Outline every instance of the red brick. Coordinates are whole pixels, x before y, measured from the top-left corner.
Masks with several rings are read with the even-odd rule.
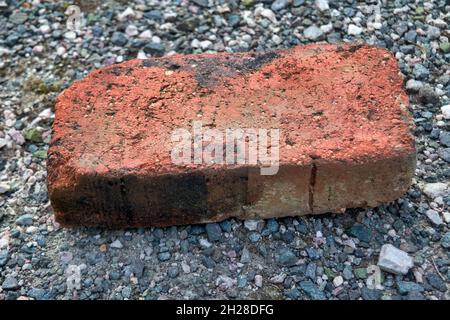
[[[132,226],[161,226],[218,221],[231,216],[241,218],[298,215],[341,211],[346,208],[375,206],[398,198],[409,188],[415,167],[415,149],[411,129],[411,119],[407,110],[408,100],[402,87],[403,83],[395,58],[386,50],[367,46],[343,45],[308,45],[285,50],[260,53],[181,55],[158,59],[134,60],[96,70],[64,91],[57,100],[53,136],[48,159],[49,192],[57,221],[66,226],[84,225],[117,227]],[[276,176],[261,176],[257,168],[247,165],[200,165],[178,166],[172,163],[170,133],[177,128],[190,128],[194,119],[217,129],[234,128],[280,128],[280,170]]]

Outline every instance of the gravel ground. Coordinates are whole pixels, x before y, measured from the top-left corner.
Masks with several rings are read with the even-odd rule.
[[[77,1],[86,23],[78,32],[67,29],[65,11],[71,3],[64,1],[59,2],[0,0],[0,299],[210,299],[214,298],[275,299],[449,299],[450,269],[450,182],[450,42],[450,5],[443,0],[423,1],[394,0],[377,5],[377,1],[234,0],[111,1]],[[288,47],[305,42],[361,41],[386,48],[395,54],[399,62],[411,100],[410,109],[414,116],[418,155],[416,175],[413,185],[406,195],[394,203],[368,210],[348,210],[343,214],[242,222],[233,219],[217,224],[115,231],[96,229],[62,229],[54,221],[47,194],[45,161],[51,130],[55,97],[75,80],[82,78],[92,69],[132,58],[177,53],[260,50]],[[378,262],[381,246],[391,244],[402,251],[387,251],[387,264]],[[399,259],[399,263],[389,266],[389,259]]]

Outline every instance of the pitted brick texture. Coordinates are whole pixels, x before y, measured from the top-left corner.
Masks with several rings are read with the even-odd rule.
[[[266,217],[338,212],[346,208],[375,206],[398,198],[409,188],[415,167],[415,150],[407,99],[402,87],[403,82],[395,58],[386,50],[365,46],[343,45],[308,45],[285,50],[260,53],[181,55],[158,59],[132,60],[95,71],[63,92],[57,100],[53,135],[48,162],[49,192],[57,221],[67,226],[81,225],[119,227],[130,226],[160,226],[217,221],[232,216],[240,218]],[[280,128],[280,171],[275,176],[260,176],[258,168],[246,165],[200,165],[178,166],[171,162],[171,131],[178,128],[190,129],[193,120],[202,121],[204,127],[220,129],[233,128]]]

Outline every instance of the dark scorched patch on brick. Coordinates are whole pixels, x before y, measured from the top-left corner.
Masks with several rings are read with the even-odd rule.
[[[254,53],[249,56],[219,56],[203,57],[198,59],[194,58],[189,59],[181,64],[175,63],[167,58],[145,60],[141,63],[141,67],[158,67],[173,71],[186,71],[194,74],[195,79],[201,87],[212,87],[222,82],[227,78],[235,77],[237,75],[243,75],[258,70],[265,64],[279,57],[279,53],[268,51],[270,52],[258,53]]]

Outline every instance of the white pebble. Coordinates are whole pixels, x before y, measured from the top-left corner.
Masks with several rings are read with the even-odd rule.
[[[433,198],[433,199],[438,197],[441,196],[447,195],[448,187],[447,183],[437,182],[435,183],[428,183],[424,186],[423,191],[428,197]]]
[[[30,226],[26,229],[26,233],[30,234],[35,233],[38,229],[38,227],[34,226]]]
[[[204,248],[208,248],[212,246],[212,245],[207,239],[203,238],[202,237],[199,241],[200,246]]]
[[[382,246],[378,262],[378,265],[382,270],[396,274],[406,274],[409,270],[409,269],[413,267],[413,261],[411,257],[405,252],[397,248],[390,244],[386,244]]]
[[[341,286],[343,284],[344,280],[342,276],[338,276],[334,278],[333,281],[334,286],[337,287]]]
[[[426,211],[426,215],[431,222],[435,225],[440,225],[444,222],[443,221],[438,212],[434,210],[430,209]]]
[[[135,16],[135,13],[133,9],[129,7],[127,7],[123,12],[118,14],[117,17],[119,21],[125,21],[127,19]]]
[[[123,246],[121,242],[118,239],[116,240],[110,244],[111,249],[112,248],[119,249],[123,248]]]
[[[253,231],[257,230],[258,222],[257,220],[245,220],[244,223],[245,228],[249,230],[249,231]]]
[[[277,284],[283,283],[285,279],[288,276],[284,273],[281,273],[275,276],[270,279],[271,282]]]
[[[43,119],[47,119],[51,118],[54,114],[51,109],[52,108],[47,108],[45,109],[39,113],[39,117],[41,117]]]
[[[145,59],[147,58],[146,53],[142,50],[140,50],[137,55],[137,58],[140,59]]]
[[[156,43],[160,43],[162,42],[161,38],[155,35],[156,36],[152,36],[151,41],[151,42]]]
[[[406,85],[406,89],[412,91],[416,92],[420,90],[424,85],[423,82],[413,79],[411,79],[407,81]]]
[[[443,115],[444,118],[446,119],[450,119],[450,105],[445,105],[441,107],[441,111]]]
[[[282,40],[278,35],[274,34],[272,37],[272,41],[276,44],[278,45],[279,44],[283,41]]]
[[[41,25],[39,29],[41,33],[46,34],[50,32],[51,30],[50,26],[48,25]]]
[[[190,273],[190,267],[187,263],[183,262],[181,264],[183,272],[186,273]]]
[[[66,49],[63,47],[61,46],[57,48],[57,54],[58,56],[62,56],[66,53]]]
[[[200,41],[197,39],[193,39],[191,42],[191,47],[194,48],[200,48]]]
[[[10,191],[10,187],[9,184],[2,182],[0,184],[0,194],[3,194],[9,191]]]
[[[40,54],[44,51],[44,47],[42,45],[38,45],[34,47],[33,48],[33,53],[38,54]]]
[[[430,20],[429,23],[437,27],[442,29],[446,29],[447,28],[447,24],[444,20],[440,19],[433,19],[435,20]]]
[[[263,281],[263,277],[260,275],[256,275],[254,279],[255,285],[258,287],[262,287]]]
[[[388,235],[393,238],[396,237],[396,231],[394,229],[391,229],[388,231]]]
[[[333,26],[331,22],[325,25],[320,26],[320,30],[321,29],[323,33],[328,33],[332,31],[333,30]]]
[[[450,223],[450,212],[446,211],[442,213],[442,215],[444,219],[444,220],[447,224]]]
[[[134,25],[128,25],[125,31],[126,34],[131,37],[134,36],[138,35],[139,32],[137,27]]]
[[[211,48],[213,44],[212,42],[208,40],[205,40],[200,42],[200,46],[202,50],[206,50]]]
[[[77,36],[76,32],[73,31],[69,31],[65,33],[64,36],[65,38],[69,40],[73,40],[77,38]]]
[[[382,23],[378,22],[375,22],[371,24],[373,28],[378,30],[382,28]]]
[[[273,11],[269,9],[263,9],[258,11],[259,14],[256,13],[256,9],[255,11],[255,15],[259,15],[266,18],[271,21],[271,22],[276,23],[276,17]],[[258,7],[257,11],[259,9]]]
[[[151,39],[152,37],[152,32],[150,30],[146,30],[142,32],[139,36],[140,39]]]
[[[328,0],[316,0],[316,2],[315,3],[317,7],[320,11],[324,11],[329,10],[329,5]]]
[[[361,34],[363,30],[362,28],[357,26],[353,24],[350,24],[348,27],[348,34],[351,35],[359,35]]]

